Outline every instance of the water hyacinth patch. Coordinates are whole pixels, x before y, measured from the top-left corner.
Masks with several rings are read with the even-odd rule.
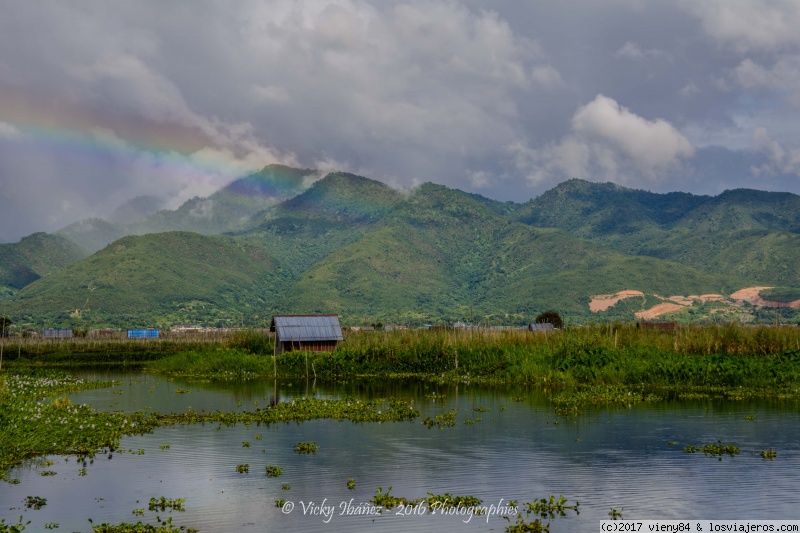
[[[315,442],[300,442],[294,446],[294,451],[301,454],[308,454],[310,453],[315,454],[319,447]]]
[[[253,411],[201,413],[190,411],[179,414],[99,412],[86,405],[73,405],[67,398],[59,396],[67,392],[111,386],[110,382],[89,382],[69,377],[61,373],[36,371],[5,376],[3,391],[0,395],[0,424],[4,429],[0,434],[0,478],[7,479],[6,470],[27,459],[43,455],[67,455],[92,456],[100,450],[112,452],[118,449],[121,436],[148,433],[160,426],[209,422],[224,424],[284,423],[325,418],[358,422],[411,421],[420,415],[411,402],[393,399],[363,401],[345,397],[341,400],[302,398]]]

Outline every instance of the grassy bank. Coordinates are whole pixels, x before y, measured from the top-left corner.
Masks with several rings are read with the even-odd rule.
[[[548,334],[534,334],[524,331],[424,331],[368,332],[349,335],[337,351],[332,353],[291,352],[278,355],[274,370],[270,346],[220,346],[187,351],[147,363],[145,368],[156,373],[211,378],[242,378],[271,377],[276,369],[278,377],[308,376],[330,379],[348,376],[387,376],[410,375],[494,383],[539,384],[566,387],[595,385],[608,386],[642,386],[675,388],[718,387],[744,387],[782,390],[800,384],[800,329],[792,327],[778,328],[749,328],[734,326],[707,328],[684,328],[673,334],[639,330],[629,325],[570,329]]]
[[[292,352],[279,355],[275,364],[278,377],[311,376],[334,378],[351,375],[374,376],[413,375],[475,381],[564,386],[589,385],[639,385],[681,387],[743,386],[752,387],[786,387],[800,383],[800,328],[790,326],[780,327],[712,326],[682,327],[672,334],[638,329],[633,325],[603,325],[536,334],[523,330],[405,330],[389,332],[350,332],[334,353]],[[240,332],[201,343],[165,340],[150,345],[129,341],[126,351],[100,350],[92,351],[79,343],[62,345],[63,350],[5,361],[13,367],[44,364],[74,365],[81,364],[141,364],[151,372],[218,379],[242,379],[273,376],[272,338],[260,332]]]

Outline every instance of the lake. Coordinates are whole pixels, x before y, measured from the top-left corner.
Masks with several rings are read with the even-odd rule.
[[[474,516],[425,512],[424,506],[373,514],[369,502],[378,488],[412,500],[432,493],[479,497],[483,506],[505,507],[511,499],[521,504],[551,495],[564,495],[570,505],[580,501],[579,512],[552,519],[551,532],[596,531],[613,507],[627,519],[800,519],[800,412],[795,401],[678,401],[587,409],[577,416],[556,416],[548,391],[401,380],[351,380],[342,383],[296,380],[203,383],[138,373],[82,372],[81,378],[119,380],[119,386],[71,394],[71,400],[102,410],[177,412],[250,410],[301,397],[369,399],[391,397],[413,399],[422,416],[411,423],[358,423],[327,420],[266,425],[183,425],[160,428],[151,434],[122,438],[120,451],[97,456],[84,467],[75,457],[49,456],[50,466],[33,463],[10,472],[21,484],[0,483],[0,517],[14,524],[21,514],[30,531],[43,531],[57,523],[59,531],[90,531],[93,523],[154,522],[157,516],[204,532],[231,531],[369,531],[384,532],[503,531],[508,524],[500,515]],[[684,452],[683,447],[718,442],[736,443],[742,453],[718,458]],[[148,511],[149,499],[183,498],[185,511]],[[454,426],[427,428],[421,421],[456,409]],[[315,442],[320,447],[315,454],[299,454],[292,449],[300,442]],[[47,504],[38,510],[25,508],[26,496],[46,497]],[[282,467],[281,477],[266,477],[267,465]],[[778,453],[773,461],[763,460],[759,452],[771,448]],[[237,473],[237,465],[249,464],[249,473]],[[55,476],[40,476],[45,469],[56,472]]]

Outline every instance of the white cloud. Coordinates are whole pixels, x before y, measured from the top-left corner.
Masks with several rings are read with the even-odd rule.
[[[573,177],[592,180],[602,179],[628,184],[656,184],[685,159],[693,155],[694,149],[690,142],[670,124],[662,119],[648,120],[632,112],[609,97],[598,95],[594,100],[576,110],[572,118],[572,131],[558,142],[551,142],[541,148],[531,148],[527,142],[517,141],[508,147],[519,169],[527,172],[529,181],[536,184]]]
[[[555,89],[563,86],[564,82],[559,71],[550,65],[543,65],[532,68],[531,76],[532,80],[538,85],[546,89]]]
[[[759,1],[743,0],[684,0],[681,5],[689,12],[700,19],[704,30],[720,44],[731,45],[739,52],[746,52],[762,50],[773,50],[800,45],[800,34],[797,30],[800,25],[800,3],[795,0],[763,0]]]
[[[577,133],[600,139],[612,145],[632,160],[646,167],[655,167],[664,166],[693,154],[693,148],[687,139],[676,130],[673,126],[663,119],[647,120],[633,113],[609,97],[598,95],[593,101],[579,109],[572,118],[573,130]]]

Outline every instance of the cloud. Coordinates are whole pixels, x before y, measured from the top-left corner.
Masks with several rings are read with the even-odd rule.
[[[5,122],[0,122],[0,139],[11,140],[17,140],[23,137],[22,133],[14,126]]]
[[[668,122],[662,119],[648,120],[632,112],[612,99],[601,94],[587,104],[577,109],[573,116],[571,133],[557,143],[550,143],[538,149],[528,147],[526,143],[518,141],[511,145],[510,149],[520,170],[527,170],[529,180],[536,183],[573,177],[596,180],[600,178],[621,183],[647,182],[656,183],[666,176],[667,172],[694,154],[694,149],[690,142]]]
[[[704,169],[742,167],[748,176],[753,150],[752,131],[763,126],[782,148],[800,145],[797,67],[800,43],[798,8],[794,0],[641,2],[605,0],[554,3],[546,9],[536,2],[477,2],[402,0],[240,0],[235,10],[220,2],[197,0],[191,10],[176,4],[146,0],[124,4],[56,4],[45,9],[33,2],[9,3],[0,19],[0,185],[0,240],[20,236],[22,231],[53,230],[85,215],[101,215],[140,194],[170,196],[171,206],[191,196],[206,195],[232,179],[271,162],[325,170],[346,170],[402,187],[429,180],[507,200],[537,194],[560,178],[610,179],[630,185],[707,191],[708,180],[696,173],[700,157],[692,148],[720,146],[727,150],[704,153]],[[24,224],[10,220],[15,205],[25,205],[30,216]]]
[[[655,49],[650,49],[644,50],[638,45],[630,41],[627,41],[621,48],[616,51],[615,55],[618,57],[637,61],[647,59],[661,59],[670,60],[672,59],[671,55],[663,51]]]
[[[753,172],[758,176],[783,173],[800,176],[800,148],[786,149],[779,143],[771,138],[765,128],[761,127],[756,129],[753,135],[753,140],[757,150],[766,157],[766,162],[760,166],[752,168]]]
[[[789,102],[796,107],[800,107],[800,55],[782,56],[771,68],[766,68],[749,59],[744,60],[733,70],[733,77],[739,85],[748,90],[766,90],[773,91],[786,95]]]
[[[635,114],[612,99],[603,95],[598,95],[593,101],[577,110],[572,120],[573,129],[576,133],[599,139],[612,145],[632,160],[646,167],[660,167],[692,155],[693,149],[689,141],[664,119],[648,120]]]
[[[756,1],[734,0],[706,0],[700,1],[686,0],[681,4],[686,11],[699,18],[704,30],[721,45],[729,45],[739,52],[768,51],[800,45],[800,34],[797,30],[800,25],[800,4],[794,0],[772,0]]]

